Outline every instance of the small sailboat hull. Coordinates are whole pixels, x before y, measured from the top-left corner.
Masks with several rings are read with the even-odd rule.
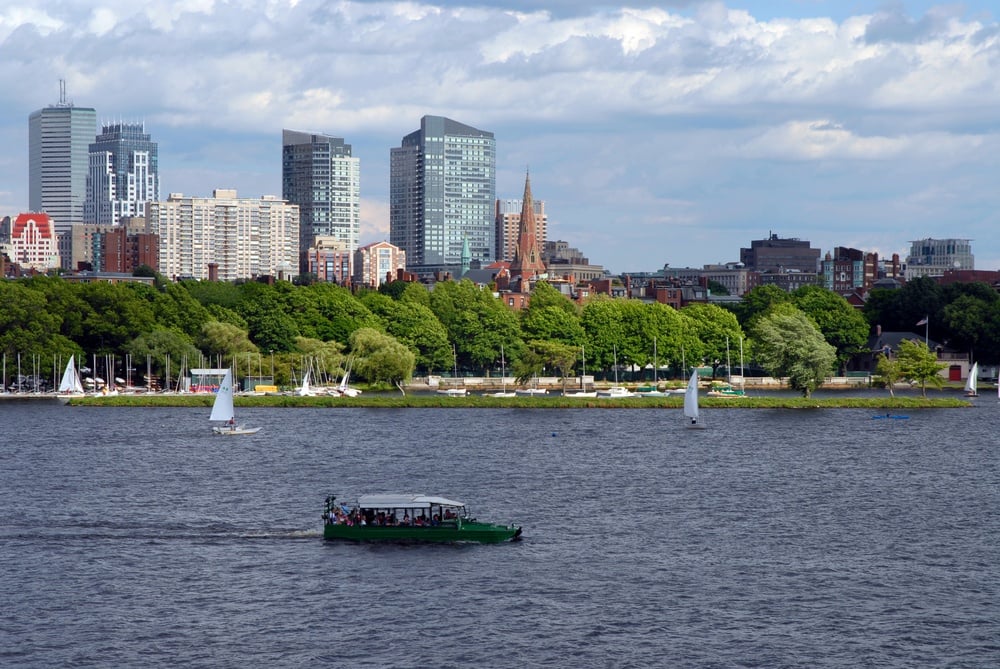
[[[213,433],[225,436],[228,435],[243,435],[256,434],[261,428],[259,427],[249,428],[240,425],[231,427],[227,426],[217,426],[213,427]]]

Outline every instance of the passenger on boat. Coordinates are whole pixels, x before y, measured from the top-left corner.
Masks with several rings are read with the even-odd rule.
[[[413,525],[412,524],[411,520],[408,514],[408,512],[404,512],[404,515],[402,521],[402,525],[407,526]]]

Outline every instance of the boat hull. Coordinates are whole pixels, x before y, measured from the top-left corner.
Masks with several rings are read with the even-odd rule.
[[[417,526],[369,526],[334,524],[324,524],[324,540],[342,540],[362,542],[429,543],[450,543],[463,542],[486,543],[498,543],[519,538],[521,533],[521,528],[513,525],[508,526],[475,522],[463,522],[459,525],[447,525],[423,527]]]
[[[248,428],[241,426],[232,427],[224,426],[216,426],[212,428],[214,433],[218,435],[227,436],[248,435],[257,433],[261,429],[260,427]]]

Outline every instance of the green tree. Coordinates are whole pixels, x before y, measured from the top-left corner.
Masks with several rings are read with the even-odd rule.
[[[172,361],[172,368],[175,372],[186,359],[189,367],[196,361],[201,360],[201,354],[186,334],[177,330],[155,327],[150,331],[140,334],[125,345],[124,350],[131,355],[133,364],[144,372],[147,368],[151,370],[154,376],[163,376],[166,370],[166,362],[168,358]]]
[[[805,313],[790,305],[777,305],[767,314],[757,320],[754,330],[756,360],[772,375],[778,377],[788,377],[791,388],[802,392],[804,397],[809,397],[812,391],[821,385],[827,375],[831,373],[836,359],[836,349],[826,342],[816,325]]]
[[[217,321],[208,321],[202,327],[198,341],[198,345],[202,352],[210,358],[225,357],[242,353],[258,353],[258,347],[251,342],[246,331],[234,325]]]
[[[540,281],[535,284],[533,289],[527,310],[529,312],[534,309],[542,309],[548,307],[555,307],[567,313],[578,317],[580,312],[580,307],[565,295],[546,281]]]
[[[522,345],[521,331],[517,316],[490,292],[481,289],[469,280],[458,282],[446,281],[437,283],[430,295],[430,308],[447,331],[449,339],[456,348],[460,366],[481,368],[492,365],[499,359],[502,345],[510,358],[517,357]]]
[[[744,336],[736,317],[733,313],[716,305],[705,303],[694,303],[682,308],[681,313],[690,319],[695,335],[702,345],[702,354],[707,358],[707,362],[712,365],[713,377],[716,375],[718,366],[723,362],[732,365],[732,348],[737,347]]]
[[[836,348],[838,369],[843,373],[849,360],[866,348],[870,326],[864,316],[840,295],[823,287],[813,285],[801,287],[792,293],[793,304],[811,318],[816,323],[827,342]]]
[[[975,360],[982,353],[988,353],[990,348],[988,341],[992,333],[984,326],[992,321],[996,309],[997,299],[988,300],[966,294],[960,296],[941,310],[942,324],[951,335],[949,339],[949,346],[956,349],[969,351]],[[980,348],[986,349],[980,352]]]
[[[900,370],[904,378],[920,384],[922,396],[926,398],[926,389],[928,384],[940,389],[944,383],[944,378],[939,374],[948,364],[938,362],[936,354],[928,349],[927,345],[923,341],[902,340],[897,355]]]
[[[513,371],[518,383],[524,384],[529,382],[532,377],[544,374],[548,370],[557,371],[559,376],[564,377],[569,375],[576,361],[578,351],[576,347],[555,342],[540,340],[534,340],[526,343],[524,352],[516,364]]]
[[[721,296],[731,295],[730,294],[729,290],[722,284],[717,281],[713,280],[709,280],[707,283],[707,287],[712,295]]]
[[[775,285],[767,284],[755,288],[744,295],[742,300],[731,308],[737,316],[739,322],[744,329],[751,330],[756,319],[768,313],[774,305],[791,301],[791,295]]]
[[[452,351],[445,328],[437,319],[431,310],[423,304],[406,300],[396,301],[381,293],[370,291],[359,299],[381,322],[382,329],[409,347],[416,355],[416,367],[431,372],[452,367]]]
[[[876,366],[876,373],[889,391],[891,397],[894,397],[894,386],[900,379],[904,378],[902,370],[898,359],[888,357],[883,354],[879,354]]]
[[[412,377],[416,357],[408,348],[390,335],[381,332],[373,328],[361,328],[352,333],[350,340],[350,350],[354,360],[353,369],[358,375],[373,383],[384,382],[400,385]]]
[[[81,347],[93,354],[114,354],[122,350],[137,336],[152,331],[157,325],[154,311],[148,299],[150,287],[136,284],[114,284],[101,282],[80,285],[80,298],[90,306],[82,324]]]
[[[533,307],[523,312],[521,323],[521,329],[524,337],[533,340],[547,340],[561,343],[576,347],[582,344],[584,340],[584,330],[577,315],[558,306],[550,305],[537,308]]]

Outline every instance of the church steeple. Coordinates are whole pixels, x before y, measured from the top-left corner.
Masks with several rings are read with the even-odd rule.
[[[545,266],[541,259],[537,239],[537,231],[530,182],[530,175],[526,172],[526,176],[518,236],[517,246],[514,259],[510,267],[510,275],[512,280],[519,277],[523,282],[537,277],[545,272]]]

